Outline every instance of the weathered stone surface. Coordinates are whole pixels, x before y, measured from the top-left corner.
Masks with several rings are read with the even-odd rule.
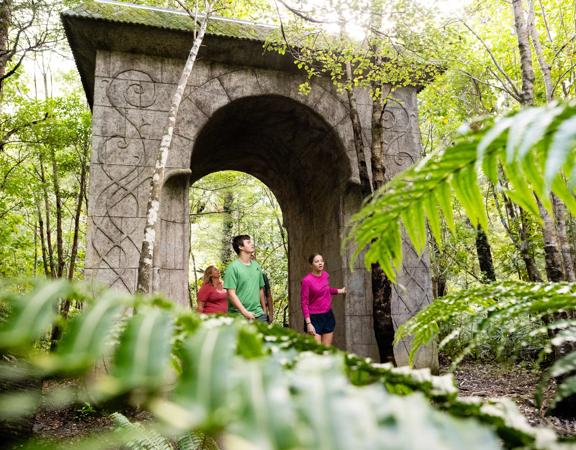
[[[121,76],[128,71],[137,71],[148,74],[154,82],[160,82],[162,79],[162,58],[155,57],[136,53],[112,52],[109,65],[109,74],[113,77]]]
[[[124,269],[85,269],[85,276],[86,280],[126,292],[135,293],[137,276],[137,269]]]
[[[115,79],[108,77],[96,77],[94,105],[101,106],[114,106],[118,108],[124,108],[143,109],[161,111],[168,111],[170,107],[172,97],[176,87],[174,84],[168,84],[158,83],[153,81],[143,73],[134,71],[132,74],[127,73],[123,76],[133,76],[134,79],[119,78]]]

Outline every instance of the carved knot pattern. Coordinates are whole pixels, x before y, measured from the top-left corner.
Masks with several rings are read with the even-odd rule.
[[[138,217],[141,206],[146,206],[139,204],[138,191],[142,186],[147,186],[150,179],[142,177],[143,169],[147,157],[144,143],[143,128],[150,125],[141,119],[138,121],[129,115],[129,110],[148,108],[156,103],[158,97],[153,79],[148,73],[138,70],[126,70],[118,73],[110,80],[106,89],[106,96],[111,105],[122,117],[123,123],[119,133],[106,138],[103,144],[95,150],[97,154],[96,160],[101,166],[102,173],[97,181],[101,188],[96,199],[96,205],[104,205],[104,217],[93,217],[94,235],[92,242],[92,247],[97,256],[95,267],[109,268],[113,275],[108,281],[110,286],[119,284],[130,292],[134,288],[128,275],[129,259],[140,253],[140,246],[133,236],[139,223]],[[132,137],[128,138],[128,128]]]
[[[432,301],[431,282],[429,276],[429,260],[426,252],[419,256],[403,230],[402,235],[403,252],[404,256],[402,269],[398,275],[398,285],[393,285],[391,304],[392,320],[394,329],[418,312]],[[391,177],[416,162],[419,157],[419,149],[416,134],[417,115],[415,111],[406,108],[399,102],[384,111],[382,118],[382,125],[384,129],[384,154],[387,176]],[[409,340],[404,340],[399,343],[399,347],[407,356]]]
[[[383,112],[382,119],[382,126],[384,130],[384,156],[388,177],[391,177],[401,170],[415,162],[417,158],[417,149],[406,145],[406,139],[409,138],[412,131],[412,125],[417,118],[415,112],[411,112],[402,106],[400,107],[388,108]]]

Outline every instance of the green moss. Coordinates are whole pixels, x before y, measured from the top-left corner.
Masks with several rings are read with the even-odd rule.
[[[128,4],[104,3],[88,0],[76,7],[65,11],[63,15],[74,17],[85,17],[109,22],[142,25],[165,29],[189,32],[193,31],[195,27],[195,21],[185,13],[177,11],[150,9],[138,5]],[[234,20],[214,17],[208,22],[207,34],[242,39],[263,41],[275,28]]]

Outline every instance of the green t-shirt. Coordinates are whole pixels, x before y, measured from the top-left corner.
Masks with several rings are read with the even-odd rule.
[[[235,289],[238,297],[245,308],[257,317],[262,315],[263,311],[260,302],[260,289],[264,287],[264,281],[260,265],[256,261],[251,261],[250,265],[246,265],[237,259],[228,266],[225,272],[224,279],[224,289]],[[239,312],[233,305],[229,298],[229,312],[235,313]]]

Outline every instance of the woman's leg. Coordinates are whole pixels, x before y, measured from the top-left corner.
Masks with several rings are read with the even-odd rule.
[[[316,334],[314,336],[315,341],[320,344],[321,342],[322,344],[322,339],[324,335]]]
[[[332,332],[324,334],[321,335],[321,342],[322,344],[327,346],[331,346],[333,341],[333,337],[334,333]]]

